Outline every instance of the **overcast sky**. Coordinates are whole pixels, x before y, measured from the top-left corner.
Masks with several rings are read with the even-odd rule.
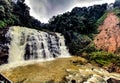
[[[116,0],[26,0],[25,3],[31,8],[30,13],[31,15],[42,22],[46,22],[44,23],[48,22],[49,18],[50,18],[55,15],[63,13],[69,11],[73,10],[71,9],[73,8],[77,6],[77,7],[90,6],[96,4],[108,3],[112,3]]]

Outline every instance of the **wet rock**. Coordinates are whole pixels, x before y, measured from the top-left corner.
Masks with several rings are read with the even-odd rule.
[[[7,63],[8,63],[8,55],[4,55],[1,57],[0,55],[0,65]]]
[[[120,80],[116,80],[116,79],[111,78],[107,80],[107,83],[120,83]]]
[[[67,82],[73,83],[77,83],[90,82],[102,82],[102,83],[106,81],[101,77],[102,76],[96,75],[96,73],[93,74],[94,71],[88,70],[89,69],[85,70],[79,69],[79,71],[75,70],[72,70],[68,69],[67,72],[71,73],[67,76],[66,77]],[[81,71],[82,71],[82,72],[81,73]]]
[[[45,83],[55,83],[54,80],[50,80]]]
[[[74,80],[71,80],[71,83],[77,83],[76,80],[72,79]]]
[[[66,79],[67,83],[106,83],[108,80],[109,82],[110,83],[118,83],[116,82],[120,83],[119,81],[115,82],[117,81],[113,82],[111,82],[111,79],[110,81],[105,78],[112,77],[116,79],[119,79],[120,78],[120,74],[114,73],[110,73],[103,69],[93,66],[89,64],[88,65],[84,65],[83,67],[83,65],[79,65],[80,68],[78,69],[68,69],[65,71],[69,74],[66,76]]]
[[[105,69],[109,72],[112,73],[110,72],[115,72],[120,73],[120,67],[115,65],[116,64],[112,64],[106,67],[102,67]]]
[[[5,29],[1,29],[0,32],[0,65],[8,62],[8,58],[9,50],[10,39],[7,35],[6,37],[6,34],[8,30],[8,28],[3,28]]]

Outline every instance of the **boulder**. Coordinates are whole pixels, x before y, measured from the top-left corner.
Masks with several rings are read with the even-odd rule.
[[[116,80],[116,79],[111,78],[107,80],[107,83],[120,83],[120,80]]]

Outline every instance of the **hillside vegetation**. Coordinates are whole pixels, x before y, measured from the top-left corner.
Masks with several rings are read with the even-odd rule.
[[[17,1],[19,2],[15,3],[11,0],[0,0],[0,28],[4,28],[10,26],[16,25],[29,27],[32,28],[37,28],[35,29],[40,28],[40,24],[41,24],[39,21],[34,18],[30,16],[29,12],[30,8],[23,2],[26,0],[19,0]]]

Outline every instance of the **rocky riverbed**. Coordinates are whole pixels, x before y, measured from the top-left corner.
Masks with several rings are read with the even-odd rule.
[[[14,64],[12,64],[2,65],[0,68],[0,73],[1,73],[11,80],[14,83],[117,83],[112,81],[116,80],[114,81],[119,81],[120,79],[120,74],[118,73],[110,73],[107,71],[98,67],[92,65],[88,63],[87,62],[85,59],[78,57],[71,57],[69,58],[59,58],[51,61],[41,62],[35,62],[34,60],[34,64],[28,63],[27,60],[25,65],[25,63],[20,65],[17,65],[16,68]]]

